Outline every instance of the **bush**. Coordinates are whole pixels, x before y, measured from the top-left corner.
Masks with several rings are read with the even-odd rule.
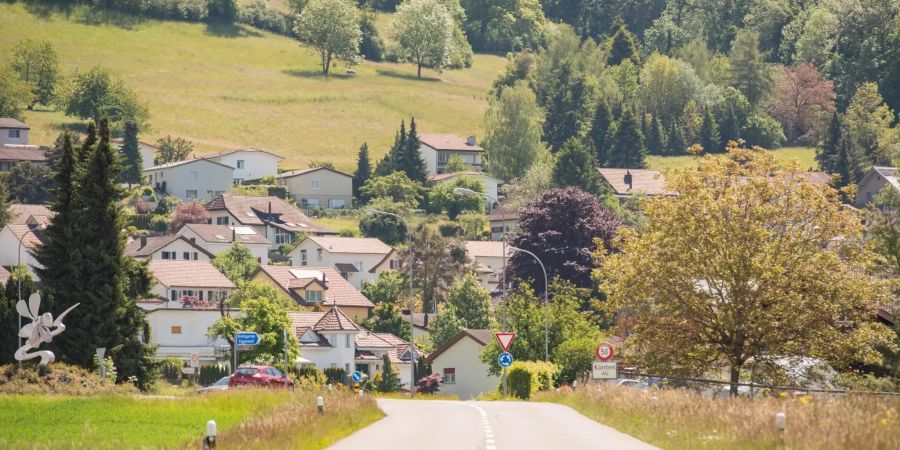
[[[225,364],[218,364],[214,365],[201,366],[198,379],[198,383],[202,386],[207,386],[213,384],[221,378],[230,375],[231,371],[229,365]]]
[[[525,399],[530,399],[532,395],[540,391],[553,388],[555,380],[559,373],[559,368],[554,364],[541,361],[516,361],[510,367],[507,372],[507,379],[508,387],[511,393],[518,398]],[[502,380],[497,388],[502,391]]]
[[[130,382],[117,385],[112,381],[83,368],[57,362],[45,367],[39,367],[33,364],[26,363],[21,365],[15,364],[0,366],[0,394],[25,395],[51,395],[84,396],[111,394],[135,394],[139,392]]]
[[[746,124],[743,130],[742,136],[748,145],[755,146],[759,146],[770,149],[779,147],[786,139],[782,126],[777,120],[765,114],[754,114],[749,116]]]
[[[240,6],[237,13],[237,21],[279,34],[285,35],[290,33],[284,15],[267,7],[266,1],[260,0],[256,0],[250,3]]]
[[[290,372],[294,374],[300,382],[302,382],[319,385],[324,385],[327,381],[327,376],[314,365],[305,365],[299,369],[293,368]]]
[[[418,393],[427,394],[434,394],[439,392],[439,388],[442,378],[440,374],[436,373],[422,378],[416,383]]]
[[[346,371],[342,368],[328,368],[324,369],[324,374],[326,378],[327,383],[335,385],[342,385],[346,383]]]
[[[532,385],[536,378],[529,370],[522,366],[516,366],[514,365],[509,368],[507,372],[507,380],[509,391],[514,397],[526,400],[530,399],[532,394]],[[502,391],[502,380],[499,387]]]
[[[455,223],[444,223],[439,225],[439,231],[442,237],[454,237],[463,236],[465,233],[465,229],[459,225]]]
[[[159,366],[159,371],[163,378],[171,384],[175,384],[182,377],[182,370],[184,367],[184,361],[178,358],[170,357],[162,361]]]

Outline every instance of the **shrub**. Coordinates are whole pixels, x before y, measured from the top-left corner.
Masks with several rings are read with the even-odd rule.
[[[25,395],[51,395],[84,396],[111,394],[135,394],[139,392],[131,383],[116,384],[107,378],[103,378],[88,370],[77,366],[72,366],[62,363],[56,362],[47,367],[39,367],[32,364],[13,364],[0,366],[0,394]]]
[[[525,399],[530,399],[532,395],[540,391],[553,388],[555,380],[559,373],[559,368],[554,364],[541,361],[516,361],[510,367],[507,372],[507,381],[510,392],[518,398]],[[502,380],[498,388],[502,391]]]
[[[761,113],[759,114],[753,114],[749,117],[743,131],[742,136],[749,146],[760,146],[766,148],[778,148],[786,139],[782,126],[779,122],[770,116]]]
[[[237,15],[237,21],[279,34],[285,35],[289,33],[284,15],[267,7],[266,1],[261,0],[256,0],[248,4],[241,5],[238,10]]]
[[[159,366],[159,370],[164,379],[170,383],[175,384],[181,376],[184,363],[180,358],[170,357],[162,361]]]
[[[324,374],[328,383],[335,385],[341,385],[346,383],[346,371],[342,368],[336,368],[328,368],[324,369]]]
[[[439,225],[439,231],[442,237],[452,237],[463,236],[465,233],[465,229],[459,225],[455,223],[444,223]]]
[[[203,386],[207,386],[213,384],[221,378],[230,375],[231,371],[229,365],[225,364],[217,364],[215,365],[211,365],[201,366],[198,379],[198,383]]]
[[[95,354],[93,358],[94,365],[98,368],[94,372],[99,376],[101,376],[113,382],[117,379],[117,372],[116,367],[112,358],[108,357],[103,358],[102,360]],[[105,371],[105,375],[102,374],[101,368]]]
[[[514,365],[509,368],[507,372],[507,382],[510,393],[514,396],[521,399],[527,400],[531,398],[532,390],[532,383],[538,378],[522,365],[516,366]],[[502,380],[499,387],[502,391]]]
[[[416,384],[418,392],[424,394],[434,394],[439,392],[440,383],[442,382],[442,378],[440,374],[435,373],[431,375],[421,378]]]

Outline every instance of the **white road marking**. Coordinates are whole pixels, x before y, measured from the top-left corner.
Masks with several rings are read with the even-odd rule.
[[[461,404],[476,409],[479,413],[481,417],[484,430],[485,450],[498,450],[495,444],[494,435],[487,413],[484,409],[474,404],[466,402],[448,402],[446,401],[442,403]]]

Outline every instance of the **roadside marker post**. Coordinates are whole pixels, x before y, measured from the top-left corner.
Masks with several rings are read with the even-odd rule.
[[[319,415],[323,415],[324,413],[324,399],[322,396],[318,396],[317,399],[317,407]]]
[[[206,436],[203,441],[203,449],[216,449],[217,425],[214,420],[209,420],[206,425]]]

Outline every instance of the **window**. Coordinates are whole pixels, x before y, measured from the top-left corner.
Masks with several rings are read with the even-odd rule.
[[[345,199],[329,199],[329,208],[332,209],[340,209],[345,207],[346,203]]]
[[[307,256],[307,250],[303,249],[300,252],[300,265],[302,266],[306,266],[308,261]]]
[[[183,259],[186,260],[191,260],[191,257],[190,252],[183,252]]]
[[[304,202],[306,203],[306,207],[309,208],[316,208],[320,205],[318,199],[305,199]]]
[[[175,259],[169,254],[171,253],[167,251],[163,251],[161,254],[161,258],[164,260]]]
[[[318,250],[317,248],[317,260],[318,262],[322,262],[323,258],[323,251],[320,247]]]
[[[188,199],[196,199],[198,196],[198,191],[196,190],[186,190],[186,192],[185,197]]]
[[[245,161],[243,160],[237,160],[237,168],[240,169],[244,169],[245,167]]]
[[[173,290],[171,291],[170,292],[170,300],[173,301],[177,301],[178,299],[178,294],[179,294],[178,290]]]
[[[20,138],[20,130],[18,129],[10,129],[9,132],[9,138],[13,138],[16,139]]]
[[[291,242],[291,233],[281,229],[276,229],[275,234],[275,241],[276,245],[279,245]]]
[[[361,262],[355,262],[354,265],[359,272],[363,272],[363,263]]]
[[[223,217],[216,217],[216,224],[219,225],[228,225],[229,223],[229,217],[225,216],[221,216]]]
[[[350,335],[348,334],[349,335],[345,335],[345,344],[346,348],[351,348],[351,341],[352,339]]]
[[[172,326],[170,330],[171,334],[182,334],[182,327],[180,326]]]
[[[193,255],[193,260],[198,260],[198,252],[193,252],[192,257]]]
[[[319,180],[317,179],[312,179],[311,182],[311,186],[313,190],[319,190]]]
[[[449,154],[445,152],[440,152],[438,155],[438,159],[439,163],[447,163],[449,158]]]
[[[443,373],[443,383],[446,384],[455,384],[455,368],[444,368]]]
[[[322,291],[310,290],[306,290],[304,293],[304,298],[309,302],[322,302]]]
[[[196,180],[198,179],[198,172],[196,171],[192,171],[190,172],[189,172],[191,179]]]
[[[393,270],[398,269],[400,268],[399,261],[395,260],[396,259],[392,259],[390,260],[389,261],[389,269]]]

